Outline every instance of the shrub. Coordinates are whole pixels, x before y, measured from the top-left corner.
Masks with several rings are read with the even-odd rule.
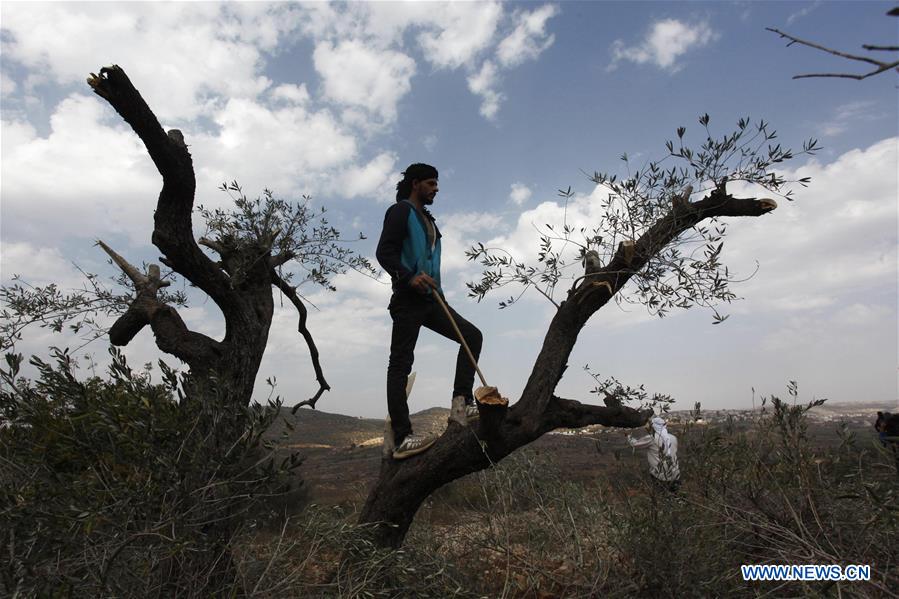
[[[22,356],[6,354],[6,369],[0,370],[0,528],[8,558],[0,568],[0,594],[51,596],[208,596],[232,590],[236,573],[229,544],[242,531],[268,518],[266,500],[287,490],[286,475],[301,463],[294,454],[276,462],[261,436],[279,412],[281,402],[245,407],[225,406],[215,388],[201,389],[160,362],[163,382],[153,384],[148,371],[134,372],[114,348],[108,381],[95,376],[78,381],[76,364],[67,351],[52,349],[54,364],[31,358],[39,376],[33,381],[19,377]]]
[[[616,549],[626,566],[618,583],[637,582],[641,594],[663,597],[752,595],[815,596],[888,596],[898,585],[895,568],[899,555],[899,498],[888,454],[872,443],[859,442],[844,424],[838,427],[838,446],[819,446],[808,436],[808,412],[824,402],[799,403],[795,384],[790,383],[791,404],[772,396],[770,411],[764,404],[761,415],[745,428],[730,420],[719,427],[688,427],[681,434],[681,463],[686,483],[677,497],[647,484],[645,492],[631,498],[618,490],[618,501],[607,508],[607,522]],[[871,582],[744,583],[740,569],[741,564],[870,564]]]
[[[558,463],[552,452],[519,451],[491,469],[456,481],[435,494],[415,520],[402,553],[375,553],[356,570],[380,574],[363,579],[366,586],[340,587],[332,582],[324,596],[403,596],[415,589],[415,596],[530,597],[635,597],[796,596],[890,597],[899,584],[894,565],[899,561],[899,507],[892,456],[873,439],[861,441],[844,424],[836,425],[836,442],[825,442],[809,432],[808,413],[823,402],[799,403],[797,388],[790,384],[791,402],[774,397],[764,402],[762,412],[746,422],[732,419],[710,426],[687,425],[678,431],[684,485],[676,495],[651,483],[642,456],[618,460],[607,478],[585,483],[572,482],[568,465]],[[873,578],[868,582],[745,582],[739,567],[744,564],[869,564]],[[427,587],[416,587],[417,580],[429,580]],[[339,547],[341,535],[330,537]],[[332,548],[332,558],[342,553]]]

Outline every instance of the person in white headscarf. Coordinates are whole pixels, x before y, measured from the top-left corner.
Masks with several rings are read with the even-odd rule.
[[[680,473],[677,458],[678,442],[676,436],[668,432],[665,420],[659,417],[653,417],[647,425],[647,435],[636,439],[630,435],[627,436],[628,443],[636,449],[645,449],[652,477],[671,491],[677,491],[680,484]]]

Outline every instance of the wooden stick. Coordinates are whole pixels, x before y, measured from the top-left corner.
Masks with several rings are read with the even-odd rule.
[[[454,329],[472,364],[476,370],[481,382],[484,387],[488,386],[484,376],[481,371],[471,351],[446,304],[440,295],[439,291],[436,286],[432,286],[433,292],[438,302],[443,309]]]

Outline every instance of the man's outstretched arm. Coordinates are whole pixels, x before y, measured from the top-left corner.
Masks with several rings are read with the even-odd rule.
[[[639,449],[648,447],[652,445],[652,435],[646,435],[640,438],[635,438],[630,435],[627,435],[627,440],[630,445],[635,448]]]

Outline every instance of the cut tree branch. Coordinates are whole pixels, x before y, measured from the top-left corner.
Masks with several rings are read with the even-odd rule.
[[[158,265],[152,264],[148,266],[148,275],[144,275],[135,267],[113,250],[101,240],[97,240],[96,244],[100,246],[131,280],[134,284],[137,291],[151,291],[154,295],[159,288],[170,286],[170,282],[162,279]]]
[[[270,265],[274,268],[281,266],[297,256],[295,253],[290,251],[287,251],[271,257],[270,259]]]
[[[573,400],[561,398],[553,395],[550,400],[544,413],[543,423],[544,433],[560,428],[580,428],[590,425],[597,424],[609,427],[635,428],[643,425],[652,415],[652,410],[645,410],[641,411],[620,405],[614,405],[615,401],[605,401],[610,405],[602,406],[586,404]]]
[[[194,239],[192,228],[192,213],[196,182],[191,157],[179,131],[173,130],[168,134],[163,130],[154,114],[122,69],[116,65],[100,69],[99,75],[92,73],[87,81],[95,93],[109,102],[141,139],[163,179],[154,217],[155,225],[152,237],[153,242],[163,253],[167,259],[164,263],[193,283],[212,298],[222,310],[227,322],[239,317],[232,308],[239,304],[226,276],[200,249]]]
[[[214,240],[209,239],[205,237],[201,237],[198,241],[199,245],[207,247],[218,253],[220,256],[224,256],[226,251],[224,246],[218,242]]]
[[[160,349],[175,356],[190,365],[202,364],[221,354],[221,347],[219,343],[204,335],[189,331],[175,309],[157,298],[158,289],[171,283],[161,279],[159,267],[154,264],[149,266],[147,275],[143,274],[135,267],[101,240],[97,240],[97,244],[110,256],[113,261],[133,281],[138,295],[123,315],[118,318],[109,330],[110,342],[117,347],[127,345],[147,324],[151,326]]]
[[[126,346],[146,325],[150,325],[159,349],[176,357],[191,366],[192,370],[196,367],[203,369],[214,360],[220,358],[223,350],[220,343],[202,334],[190,331],[175,309],[155,298],[153,292],[146,290],[140,292],[124,314],[118,318],[109,331],[110,342],[116,346]]]
[[[314,409],[317,401],[325,391],[331,390],[325,378],[320,363],[318,351],[313,338],[306,325],[308,311],[294,288],[285,281],[272,269],[271,277],[275,284],[290,300],[299,312],[298,332],[302,334],[308,346],[319,388],[313,397],[294,406],[292,413],[296,413],[299,408],[307,405]]]

